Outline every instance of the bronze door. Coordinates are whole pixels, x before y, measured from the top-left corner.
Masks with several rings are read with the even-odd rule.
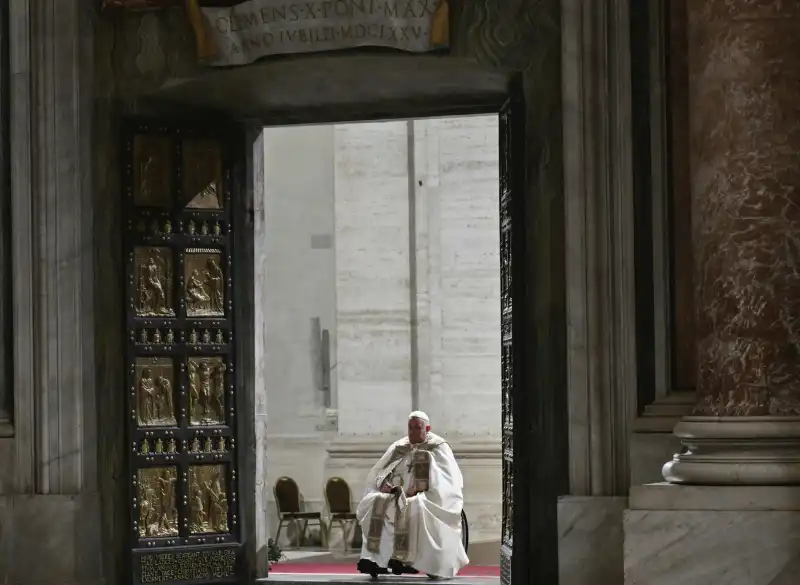
[[[525,185],[524,157],[525,131],[521,94],[513,95],[502,109],[499,118],[500,156],[500,255],[501,287],[501,368],[502,406],[502,468],[503,512],[500,556],[502,585],[521,584],[528,579],[530,560],[525,550],[529,528],[523,516],[529,495],[526,491],[526,481],[515,482],[515,478],[526,476],[521,472],[523,459],[518,452],[515,457],[515,444],[519,450],[526,446],[522,425],[515,425],[515,420],[522,421],[526,420],[521,392],[524,385],[524,372],[525,360],[521,353],[524,332],[522,315],[526,308],[524,263],[525,245],[524,231],[525,213],[524,189]]]
[[[236,133],[208,131],[208,125],[196,126],[129,119],[122,129],[126,331],[127,421],[130,518],[130,572],[133,584],[222,583],[243,582],[243,550],[239,508],[240,484],[237,460],[237,390],[234,372],[236,349],[233,318],[234,304],[233,206],[238,189],[233,170],[244,144]]]
[[[559,578],[557,503],[559,494],[568,493],[568,453],[566,431],[566,377],[562,361],[566,353],[562,332],[567,330],[558,290],[561,285],[557,262],[563,262],[563,249],[554,245],[546,222],[562,222],[561,192],[544,192],[529,164],[531,157],[526,151],[527,133],[537,131],[527,127],[522,88],[516,83],[516,89],[500,112],[500,212],[502,431],[503,518],[501,542],[501,584],[506,585],[557,585]],[[551,270],[550,275],[537,264],[538,260]]]

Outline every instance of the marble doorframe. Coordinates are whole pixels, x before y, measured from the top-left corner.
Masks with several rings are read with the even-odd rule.
[[[10,138],[15,147],[11,154],[11,235],[13,330],[13,386],[15,462],[15,491],[25,493],[33,490],[35,449],[34,437],[35,421],[34,390],[33,386],[34,352],[33,282],[34,272],[32,257],[34,235],[32,211],[31,119],[32,113],[30,9],[29,0],[9,0],[10,56]]]
[[[683,415],[689,414],[695,402],[695,392],[675,389],[672,378],[673,359],[671,349],[674,342],[672,327],[673,312],[671,264],[672,260],[671,221],[670,209],[672,194],[671,138],[669,112],[670,86],[668,62],[670,18],[666,0],[647,0],[648,24],[648,56],[649,118],[646,122],[649,126],[649,193],[651,209],[650,223],[652,252],[650,267],[652,276],[652,317],[643,315],[653,332],[653,352],[652,379],[644,382],[653,386],[646,388],[639,400],[637,416],[631,426],[635,433],[655,433],[670,434]]]
[[[10,346],[12,338],[10,326],[11,313],[10,309],[12,272],[9,268],[11,256],[10,251],[9,220],[11,200],[10,172],[11,168],[9,161],[11,143],[9,134],[10,112],[9,99],[10,95],[9,48],[9,3],[3,3],[0,7],[0,234],[0,310],[0,438],[7,438],[13,436],[13,389],[11,377],[12,372],[10,358],[13,353]]]
[[[89,0],[9,0],[10,72],[11,208],[12,302],[15,472],[16,493],[73,494],[96,490],[97,480],[94,344],[94,272],[91,170],[91,143],[92,25]]]
[[[636,413],[637,385],[635,331],[633,176],[632,162],[629,0],[587,3],[576,0],[562,0],[562,55],[567,299],[570,478],[571,496],[626,496],[629,484],[629,430]]]
[[[0,581],[11,583],[98,582],[102,577],[103,547],[101,535],[96,396],[95,392],[94,237],[91,141],[92,99],[92,0],[8,0],[8,125],[6,130],[11,144],[8,163],[9,213],[5,221],[9,231],[10,322],[8,328],[11,395],[4,398],[13,405],[9,424],[0,426]]]

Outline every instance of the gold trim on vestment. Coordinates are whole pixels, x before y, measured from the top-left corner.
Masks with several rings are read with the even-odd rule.
[[[401,506],[396,501],[396,506],[394,528],[394,544],[392,558],[396,559],[402,562],[407,562],[409,559],[410,546],[409,537],[409,505]]]
[[[389,503],[393,501],[393,496],[390,494],[382,494],[377,496],[373,503],[369,526],[367,542],[367,550],[372,553],[378,554],[380,549],[380,544],[384,523],[385,516]]]
[[[430,467],[432,455],[428,450],[417,450],[412,454],[413,475],[416,492],[428,491],[430,482]]]

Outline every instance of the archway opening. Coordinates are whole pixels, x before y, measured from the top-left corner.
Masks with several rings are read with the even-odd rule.
[[[430,416],[432,429],[450,444],[464,476],[464,509],[468,522],[470,564],[460,575],[499,578],[503,504],[502,475],[502,366],[500,248],[500,150],[498,114],[266,128],[263,133],[263,187],[255,197],[255,239],[256,403],[268,405],[255,429],[264,429],[265,466],[267,532],[276,539],[276,559],[271,578],[292,579],[312,575],[354,574],[363,538],[357,522],[343,513],[356,513],[368,472],[392,443],[404,434],[409,411],[422,410]],[[346,486],[344,500],[335,485]]]
[[[534,561],[526,554],[513,555],[512,546],[526,552],[532,532],[554,533],[554,499],[537,503],[532,500],[533,432],[526,415],[538,404],[535,397],[522,391],[530,385],[530,351],[529,258],[526,228],[530,223],[525,194],[529,180],[526,176],[524,101],[518,78],[493,72],[492,88],[467,88],[462,78],[450,90],[419,100],[374,99],[366,103],[359,101],[364,83],[340,88],[340,97],[328,106],[326,96],[312,96],[314,75],[299,75],[304,84],[290,93],[299,99],[282,111],[271,101],[281,92],[270,91],[264,74],[247,83],[232,70],[188,81],[161,90],[151,106],[162,118],[142,122],[135,131],[147,134],[166,132],[180,153],[185,147],[186,134],[229,137],[220,152],[227,163],[219,187],[232,198],[229,204],[231,229],[221,233],[228,237],[234,269],[225,276],[231,287],[225,316],[233,319],[222,339],[236,346],[225,374],[232,409],[223,424],[236,440],[238,447],[228,455],[228,487],[239,512],[228,506],[230,525],[238,528],[215,539],[213,545],[231,550],[225,569],[250,578],[266,576],[275,507],[269,496],[271,484],[268,426],[269,407],[263,357],[267,347],[264,323],[256,314],[267,306],[260,297],[274,284],[263,267],[264,249],[257,240],[257,223],[262,220],[267,183],[263,127],[318,123],[350,124],[351,120],[401,120],[406,126],[406,164],[409,151],[408,122],[434,116],[491,114],[499,123],[499,157],[495,201],[499,203],[499,270],[494,271],[500,282],[501,396],[501,458],[493,458],[502,471],[500,546],[500,570],[502,583],[510,583],[512,572],[522,578],[537,571],[552,574],[554,563]],[[172,546],[192,547],[168,558],[197,554],[216,555],[205,532],[198,538],[189,519],[206,509],[184,503],[181,512],[186,517]],[[178,209],[180,236],[166,236],[192,245],[198,237],[214,244],[217,235],[212,221],[208,232],[187,231],[193,222],[183,216],[207,212]],[[160,544],[155,535],[133,541],[134,562],[144,567]],[[210,452],[189,441],[190,448],[180,463],[191,468],[198,456],[209,459],[219,455],[212,444]],[[249,134],[245,153],[228,141],[242,126],[234,119],[245,119]],[[324,249],[336,244],[323,233],[306,233],[305,247]],[[187,322],[188,346],[210,344],[206,349],[213,350],[215,338],[192,337],[192,327],[201,325]],[[186,436],[209,430],[193,424],[191,401],[188,397]],[[321,317],[318,325],[307,321],[306,333],[319,331],[318,350],[322,353],[323,326]],[[230,79],[229,91],[215,93],[222,76]],[[187,279],[174,289],[183,296],[192,286]],[[178,113],[184,122],[164,122],[166,113]],[[338,411],[330,417],[326,406],[322,429],[333,418],[340,424]],[[405,241],[410,279],[411,269],[411,239]],[[192,395],[192,374],[187,365],[187,396]],[[406,167],[406,203],[413,187]],[[446,87],[451,75],[442,67],[442,82]],[[131,460],[134,477],[143,463]],[[175,175],[176,186],[190,174]],[[535,504],[549,515],[533,514]],[[193,168],[202,175],[210,168]],[[407,305],[416,304],[408,292]],[[353,494],[361,490],[354,479]],[[136,158],[133,146],[125,152]],[[478,458],[489,455],[478,448]],[[381,97],[396,93],[396,86]],[[134,159],[131,168],[141,168]],[[525,424],[514,426],[514,418]],[[316,397],[325,399],[322,389]],[[159,455],[173,457],[169,451]],[[177,173],[186,166],[178,164]]]

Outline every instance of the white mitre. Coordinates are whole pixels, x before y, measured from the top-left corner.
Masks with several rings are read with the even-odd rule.
[[[428,416],[425,412],[421,411],[414,411],[410,413],[408,419],[410,420],[416,418],[422,420],[427,424],[430,425],[430,420]]]

